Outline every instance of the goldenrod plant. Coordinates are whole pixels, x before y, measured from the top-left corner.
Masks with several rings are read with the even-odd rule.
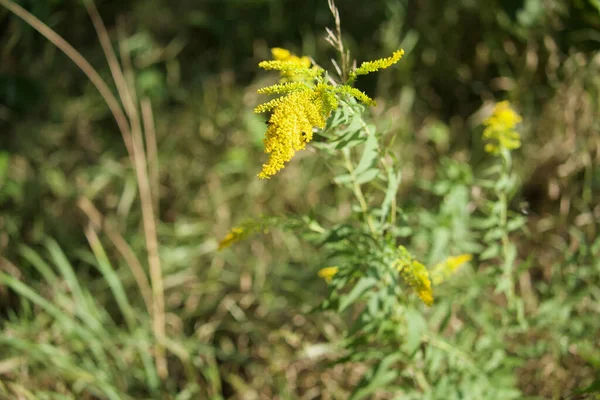
[[[482,137],[487,142],[484,147],[486,152],[497,157],[498,161],[484,171],[483,176],[480,182],[481,186],[489,191],[490,198],[483,207],[486,215],[481,221],[486,230],[484,238],[487,247],[481,254],[481,260],[496,258],[501,260],[503,273],[497,282],[497,290],[504,294],[510,309],[518,312],[519,320],[523,321],[523,302],[515,296],[515,268],[517,253],[516,245],[510,239],[510,233],[521,229],[526,221],[525,215],[517,211],[510,211],[509,206],[518,185],[517,177],[512,171],[512,152],[521,146],[521,138],[516,129],[517,125],[522,121],[522,117],[512,109],[509,101],[502,101],[495,104],[491,113],[482,123],[485,127]]]
[[[256,107],[256,113],[270,113],[264,143],[269,159],[257,177],[264,179],[279,173],[298,151],[310,144],[317,150],[319,157],[335,171],[331,181],[354,194],[353,212],[347,219],[332,225],[303,216],[287,217],[295,220],[294,234],[310,240],[322,252],[322,267],[315,271],[328,286],[328,295],[319,309],[324,312],[333,312],[348,316],[350,323],[342,341],[335,344],[341,353],[336,363],[365,362],[372,366],[354,390],[351,399],[368,398],[379,390],[389,388],[411,376],[415,380],[414,393],[433,393],[437,391],[427,382],[438,374],[418,367],[421,356],[451,358],[463,352],[426,327],[425,317],[436,307],[436,290],[452,280],[474,257],[468,253],[446,254],[427,267],[418,255],[430,259],[427,255],[411,249],[410,225],[397,203],[398,191],[402,181],[402,171],[392,148],[386,144],[386,135],[378,131],[370,121],[366,107],[374,105],[376,101],[352,86],[359,76],[391,67],[400,61],[405,53],[401,48],[389,57],[363,63],[357,68],[352,68],[340,35],[328,30],[328,39],[341,55],[340,64],[335,63],[339,81],[317,64],[309,65],[308,58],[280,48],[272,49],[273,60],[260,62],[259,67],[280,72],[280,82],[258,90],[259,94],[280,95]],[[519,142],[514,130],[518,118],[505,103],[499,103],[494,114],[486,123],[485,138],[491,141],[485,149],[495,154],[504,154],[517,146]],[[483,385],[484,398],[516,398],[516,390],[495,387],[477,367],[478,360],[468,360],[468,376]],[[220,243],[221,249],[246,236],[247,228],[236,227],[230,231]],[[338,24],[336,31],[340,32],[337,10],[331,1],[330,5]],[[423,354],[417,351],[422,344],[429,349]],[[471,249],[480,251],[482,246],[474,245]],[[322,138],[316,142],[312,141],[316,134]],[[251,220],[245,226],[261,223]],[[279,226],[286,229],[281,220]]]

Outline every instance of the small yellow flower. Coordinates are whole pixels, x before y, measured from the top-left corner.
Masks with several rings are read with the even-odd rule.
[[[404,54],[404,50],[401,49],[394,52],[392,56],[385,58],[372,61],[363,62],[358,69],[357,69],[350,74],[351,80],[354,80],[357,76],[369,74],[369,73],[378,71],[378,70],[387,68],[396,63],[401,59]]]
[[[289,50],[281,48],[274,48],[270,51],[272,52],[273,60],[267,61],[263,61],[259,63],[259,67],[269,70],[279,70],[282,77],[282,81],[297,81],[316,76],[321,73],[320,68],[311,68],[311,59],[305,56],[299,57],[290,52]]]
[[[278,60],[283,61],[287,60],[291,55],[291,53],[289,50],[281,48],[272,48],[271,51],[274,60]]]
[[[433,269],[431,274],[433,285],[436,286],[440,284],[444,281],[448,279],[456,270],[466,263],[472,261],[472,255],[468,254],[462,254],[458,256],[450,257],[445,260],[435,265]]]
[[[399,252],[399,257],[394,263],[394,267],[398,270],[405,281],[417,294],[424,304],[431,306],[434,300],[428,270],[423,264],[413,258],[403,245],[398,248]]]
[[[327,267],[323,268],[318,272],[318,276],[325,280],[327,283],[331,282],[332,278],[336,275],[339,270],[340,269],[336,266],[330,266],[332,267]]]
[[[221,250],[225,248],[230,246],[233,243],[244,238],[242,237],[245,237],[245,232],[243,228],[239,227],[234,227],[227,234],[219,243],[218,250]]]
[[[487,153],[498,154],[505,150],[513,150],[519,148],[521,144],[519,133],[514,129],[516,125],[522,121],[521,116],[511,109],[509,101],[502,101],[495,105],[492,115],[483,122],[486,127],[483,133],[483,138],[492,141],[484,146]]]

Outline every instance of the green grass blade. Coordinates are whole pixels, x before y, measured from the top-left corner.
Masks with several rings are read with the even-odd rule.
[[[128,299],[120,279],[114,271],[103,247],[96,234],[92,230],[88,230],[86,234],[90,245],[95,256],[98,268],[107,282],[124,317],[131,331],[135,326],[135,313]]]
[[[39,255],[36,251],[27,246],[24,245],[19,247],[19,252],[23,258],[29,262],[42,276],[47,283],[54,286],[58,283],[58,278],[52,269]]]

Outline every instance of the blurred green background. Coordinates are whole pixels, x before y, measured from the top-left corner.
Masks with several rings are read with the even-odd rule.
[[[344,398],[362,373],[361,365],[326,368],[327,343],[340,337],[345,322],[339,316],[310,313],[327,289],[315,274],[323,265],[318,251],[292,234],[274,230],[217,254],[217,243],[235,223],[260,215],[306,214],[326,221],[338,221],[349,209],[349,195],[332,183],[330,171],[313,150],[304,151],[269,182],[255,178],[266,156],[261,152],[265,117],[251,112],[261,100],[255,90],[274,79],[257,68],[258,61],[270,58],[270,47],[282,47],[311,56],[322,66],[333,71],[329,59],[336,55],[324,39],[326,27],[334,25],[326,0],[182,0],[96,1],[115,46],[126,45],[131,53],[131,78],[139,95],[152,100],[158,149],[159,217],[157,228],[165,283],[168,336],[170,340],[169,378],[161,385],[147,356],[153,332],[134,278],[109,237],[100,232],[100,240],[140,326],[128,329],[113,287],[99,266],[101,258],[84,234],[89,219],[76,204],[83,195],[110,221],[145,265],[145,249],[136,179],[119,132],[106,104],[84,74],[63,54],[27,24],[0,6],[0,268],[18,282],[0,284],[0,397],[13,398],[306,398]],[[452,223],[439,211],[444,185],[466,184],[487,159],[480,138],[484,104],[507,98],[523,116],[523,145],[514,157],[521,184],[512,206],[528,215],[527,230],[518,236],[519,260],[530,263],[519,284],[529,288],[528,309],[533,322],[530,331],[514,341],[531,345],[515,371],[516,385],[526,397],[558,399],[589,383],[600,367],[599,337],[600,215],[600,3],[596,0],[381,0],[366,2],[338,0],[345,43],[357,61],[377,59],[404,47],[406,54],[398,66],[361,80],[358,87],[379,100],[371,113],[378,128],[394,133],[404,172],[400,203],[421,242],[432,242],[437,227]],[[20,4],[70,42],[111,83],[110,72],[87,10],[79,0],[18,0]],[[78,286],[92,316],[104,330],[90,333],[67,321],[78,300],[68,295]],[[467,172],[450,168],[448,163],[463,165]],[[59,304],[60,316],[53,314],[51,304]]]

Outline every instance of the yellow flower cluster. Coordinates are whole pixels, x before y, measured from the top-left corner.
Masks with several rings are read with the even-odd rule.
[[[423,264],[413,258],[412,256],[404,246],[399,246],[398,251],[398,256],[393,265],[400,273],[405,282],[415,291],[424,304],[430,307],[433,303],[433,295],[428,270]]]
[[[336,275],[339,270],[339,267],[335,266],[330,266],[332,267],[327,267],[323,268],[318,272],[318,276],[322,278],[327,282],[331,282],[332,278]]]
[[[434,286],[438,285],[449,278],[456,270],[466,263],[472,261],[472,255],[468,254],[462,254],[458,256],[449,257],[445,260],[435,265],[431,273],[431,279]]]
[[[392,56],[385,58],[372,61],[363,62],[358,69],[357,69],[350,74],[350,79],[353,80],[357,77],[356,76],[369,74],[369,73],[378,71],[378,70],[387,68],[396,63],[401,59],[404,54],[404,50],[400,49],[400,50],[394,52]]]
[[[277,99],[269,104],[257,107],[256,112],[262,112],[267,108],[272,108],[273,112],[268,121],[268,127],[264,141],[265,153],[270,154],[269,159],[258,176],[262,179],[268,178],[283,168],[285,164],[294,156],[295,152],[305,148],[306,144],[312,140],[313,134],[313,127],[323,128],[325,124],[324,105],[323,96],[316,90],[303,90]]]
[[[495,105],[492,115],[484,121],[485,129],[483,133],[483,138],[492,141],[485,145],[485,151],[494,154],[499,154],[504,150],[513,150],[519,148],[521,144],[519,133],[514,129],[516,125],[522,121],[521,116],[511,109],[508,101],[502,101]]]

